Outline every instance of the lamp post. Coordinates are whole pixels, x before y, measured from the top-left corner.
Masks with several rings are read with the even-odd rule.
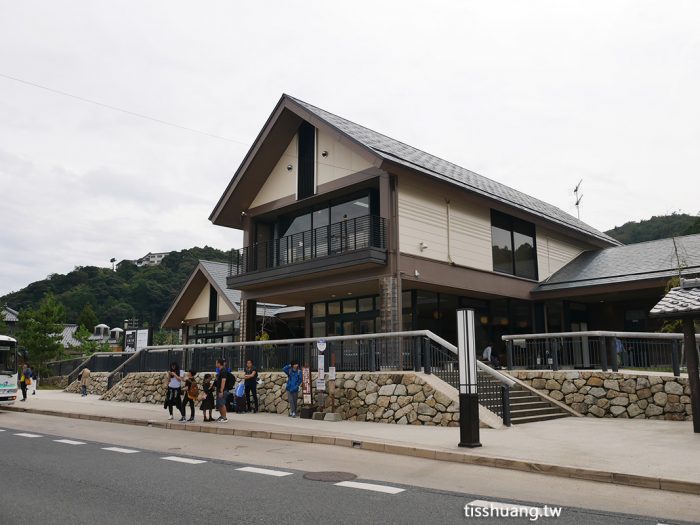
[[[473,309],[459,309],[457,314],[459,372],[460,433],[459,447],[475,448],[481,446],[479,435],[479,409],[477,387],[477,376],[475,330],[475,317]]]

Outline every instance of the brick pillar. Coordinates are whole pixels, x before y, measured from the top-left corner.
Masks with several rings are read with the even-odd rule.
[[[254,341],[256,333],[256,320],[257,300],[242,299],[240,305],[240,330],[239,341],[243,342],[248,341]]]
[[[400,331],[401,327],[400,322],[401,317],[398,311],[398,297],[400,293],[396,276],[386,276],[379,279],[379,311],[380,325],[377,329],[381,332],[389,332]]]

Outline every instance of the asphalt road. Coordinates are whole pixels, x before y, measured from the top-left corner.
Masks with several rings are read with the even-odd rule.
[[[304,479],[304,472],[286,468],[270,468],[264,473],[239,470],[253,465],[146,450],[135,447],[104,450],[115,445],[27,430],[6,427],[0,434],[0,467],[4,479],[18,482],[3,483],[0,493],[0,523],[49,524],[101,524],[148,523],[173,525],[183,523],[277,523],[281,524],[320,523],[348,524],[365,523],[437,524],[460,523],[532,523],[531,514],[518,518],[465,517],[464,506],[473,501],[497,502],[496,498],[434,490],[408,485],[356,479],[355,483],[368,484],[351,487]],[[537,523],[598,524],[656,524],[659,520],[564,507],[560,518],[538,517]],[[507,505],[518,504],[542,508],[541,504],[506,501]],[[202,461],[197,463],[181,462],[193,460]]]

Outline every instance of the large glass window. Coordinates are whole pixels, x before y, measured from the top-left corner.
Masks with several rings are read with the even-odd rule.
[[[491,214],[492,224],[492,250],[494,271],[505,273],[534,280],[538,279],[535,237],[535,228],[533,224],[493,210]]]

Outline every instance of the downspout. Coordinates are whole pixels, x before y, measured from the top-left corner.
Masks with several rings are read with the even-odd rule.
[[[394,230],[393,238],[395,254],[395,267],[397,292],[397,310],[396,315],[397,319],[396,328],[402,330],[403,315],[402,294],[402,281],[400,267],[400,247],[399,242],[400,234],[399,230],[398,189],[398,181],[396,176],[390,177],[390,185],[392,196],[392,210]]]
[[[446,207],[446,212],[447,234],[447,259],[449,264],[453,265],[455,264],[451,256],[451,252],[450,231],[451,227],[450,218],[450,200],[445,197]]]

